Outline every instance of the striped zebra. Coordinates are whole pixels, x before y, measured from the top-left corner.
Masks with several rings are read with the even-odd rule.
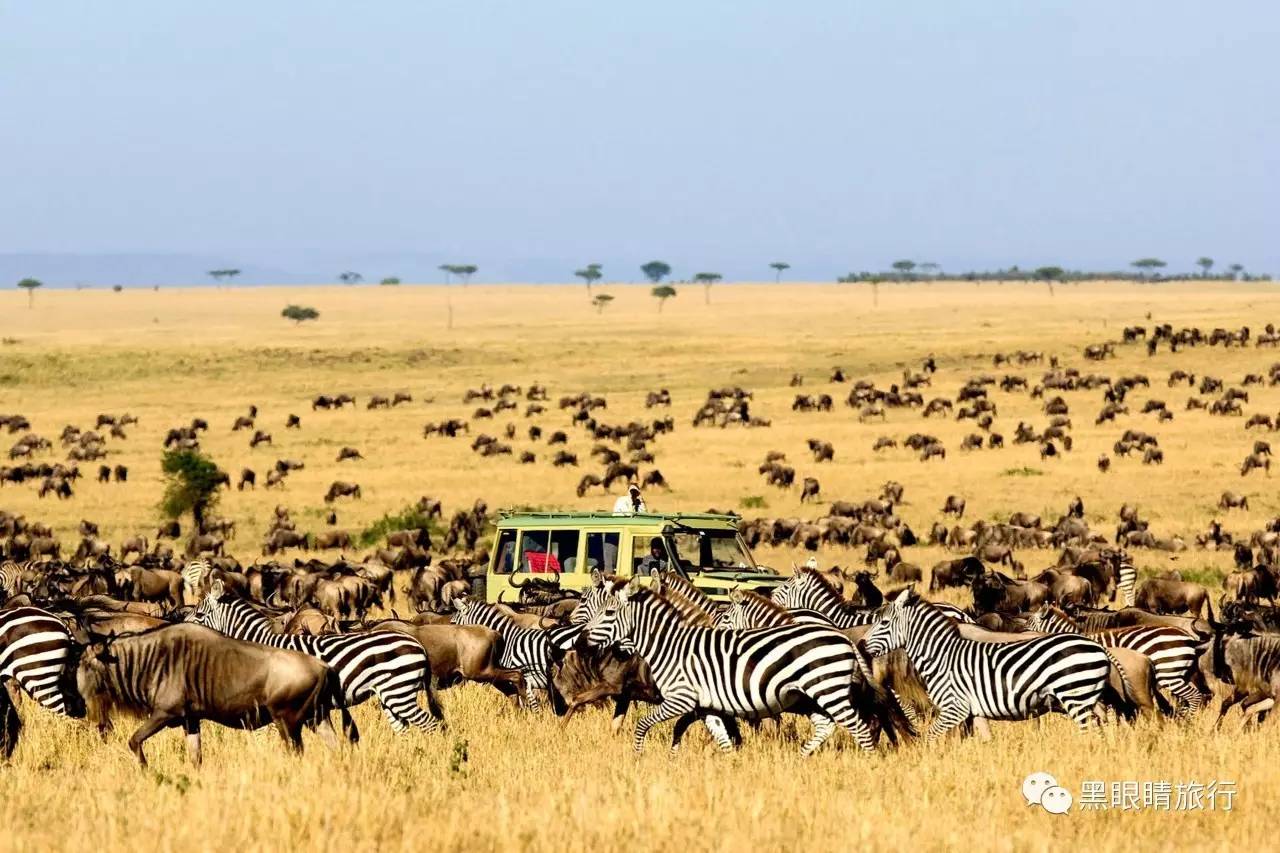
[[[1051,634],[1017,642],[995,643],[965,639],[956,624],[940,610],[908,589],[902,592],[863,640],[867,653],[877,657],[902,647],[919,673],[938,714],[926,733],[931,743],[952,728],[974,718],[1013,720],[1026,718],[1057,710],[1067,713],[1083,732],[1091,726],[1096,706],[1107,683],[1111,660],[1102,645],[1081,635]]]
[[[754,720],[778,717],[785,712],[807,713],[815,725],[814,733],[801,749],[807,756],[822,745],[838,725],[846,729],[864,750],[874,749],[873,735],[852,704],[858,673],[852,643],[840,632],[822,625],[800,624],[744,631],[688,626],[678,611],[663,600],[660,578],[649,591],[634,582],[617,592],[588,625],[588,642],[604,646],[616,644],[641,656],[649,666],[663,701],[636,725],[633,746],[639,752],[650,729],[661,721],[677,719],[671,748],[676,751],[687,727],[700,717],[710,715]],[[734,745],[721,726],[708,726],[723,751]]]
[[[0,564],[0,590],[3,594],[4,600],[24,592],[24,575],[32,571],[35,565],[35,561],[28,561],[20,564],[10,560],[6,560]]]
[[[1126,648],[1144,655],[1151,661],[1157,685],[1182,701],[1181,714],[1194,713],[1203,707],[1209,694],[1198,665],[1199,651],[1196,639],[1176,628],[1156,626],[1135,626],[1088,632],[1078,623],[1056,607],[1044,606],[1033,615],[1028,624],[1028,630],[1056,634],[1070,634],[1083,635],[1097,641],[1105,648]]]
[[[209,563],[204,560],[197,559],[187,563],[181,571],[184,590],[189,600],[197,600],[202,581],[211,573],[212,569]]]
[[[12,680],[26,693],[47,709],[64,716],[83,716],[82,702],[63,677],[75,644],[65,624],[53,614],[34,607],[19,607],[0,611],[0,683]],[[21,722],[6,693],[3,697],[3,716],[0,720],[0,754],[7,758],[17,745]],[[0,694],[6,689],[0,685]]]
[[[858,607],[845,600],[841,592],[822,573],[809,569],[801,569],[776,588],[771,597],[773,602],[793,611],[807,611],[808,615],[819,614],[836,626],[844,629],[873,624],[878,620],[886,607],[874,608]],[[934,601],[934,606],[956,622],[973,623],[974,619],[964,611],[952,605]]]
[[[303,652],[318,658],[336,672],[342,685],[346,706],[342,709],[344,730],[353,743],[359,737],[347,709],[376,696],[391,727],[398,732],[412,726],[430,731],[441,728],[442,714],[434,696],[430,665],[424,649],[413,636],[385,631],[315,636],[276,633],[270,621],[244,600],[225,594],[220,581],[216,580],[188,620],[214,629],[229,636],[270,646]],[[429,714],[417,704],[418,689],[425,690]]]
[[[519,626],[509,617],[489,604],[460,597],[453,600],[456,611],[451,620],[456,625],[481,625],[495,631],[503,638],[498,662],[500,666],[520,670],[525,679],[526,689],[525,702],[532,711],[540,710],[540,704],[535,690],[550,691],[550,670],[552,638],[547,631]],[[581,630],[581,626],[572,626],[574,639]],[[557,633],[557,639],[562,640],[563,636]]]
[[[1123,596],[1122,600],[1125,607],[1135,607],[1136,595],[1136,582],[1137,572],[1135,567],[1127,556],[1120,561],[1118,571],[1118,590]]]

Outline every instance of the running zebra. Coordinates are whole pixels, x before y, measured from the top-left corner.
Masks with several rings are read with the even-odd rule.
[[[221,581],[215,580],[189,620],[236,638],[306,653],[318,658],[336,672],[342,685],[346,706],[342,709],[344,731],[353,743],[359,738],[347,709],[376,696],[393,730],[402,732],[409,725],[432,732],[440,728],[442,715],[432,690],[430,665],[424,649],[412,636],[385,631],[315,636],[276,633],[270,621],[247,602],[232,595],[225,595]],[[417,704],[418,689],[425,690],[429,714]]]
[[[29,572],[34,565],[34,560],[19,564],[9,559],[0,564],[0,591],[5,599],[10,598],[23,592],[23,579],[24,573]]]
[[[1095,707],[1107,683],[1112,659],[1098,642],[1079,635],[1051,634],[1017,642],[991,643],[963,638],[956,624],[937,608],[908,589],[902,592],[863,640],[867,654],[877,657],[902,647],[919,673],[939,714],[927,731],[930,743],[952,728],[975,717],[1006,720],[1023,719],[1056,710],[1066,712],[1084,732],[1093,722]]]
[[[525,679],[526,689],[525,701],[530,710],[536,711],[541,708],[535,690],[550,691],[550,672],[552,637],[547,631],[519,626],[511,619],[492,605],[460,597],[453,600],[456,611],[451,620],[456,625],[481,625],[495,631],[503,638],[498,662],[500,666],[520,670]],[[570,632],[561,628],[556,637],[558,647]],[[572,625],[572,636],[575,640],[581,631],[581,626]]]
[[[1083,635],[1097,641],[1105,648],[1126,648],[1144,655],[1151,661],[1157,685],[1166,690],[1184,703],[1180,709],[1181,714],[1194,713],[1203,707],[1210,693],[1198,666],[1199,650],[1195,639],[1177,628],[1157,626],[1135,626],[1088,632],[1078,623],[1056,607],[1046,605],[1036,612],[1028,622],[1028,630],[1056,634],[1070,634]]]
[[[63,673],[75,644],[65,624],[53,614],[34,607],[20,607],[0,612],[0,683],[12,680],[41,705],[58,714],[68,716],[83,716],[78,694],[64,689]],[[0,725],[0,753],[7,757],[16,746],[21,723],[12,707],[5,707],[4,720]]]
[[[739,631],[685,625],[681,613],[663,600],[661,580],[656,578],[651,591],[634,582],[617,592],[588,625],[588,641],[596,645],[619,645],[625,651],[633,651],[647,661],[663,701],[636,725],[633,746],[639,752],[650,729],[661,721],[677,719],[671,750],[676,750],[688,726],[701,717],[722,716],[754,720],[777,717],[785,712],[808,713],[815,726],[814,734],[801,748],[806,756],[821,746],[838,725],[846,729],[864,750],[874,749],[872,733],[853,705],[855,688],[859,686],[855,650],[846,636],[827,626],[803,624]],[[721,725],[707,725],[722,750],[732,749],[734,743]]]

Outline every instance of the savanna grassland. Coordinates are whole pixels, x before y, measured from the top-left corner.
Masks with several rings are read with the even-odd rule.
[[[958,284],[882,286],[877,307],[866,285],[715,286],[706,305],[700,288],[684,287],[661,311],[644,287],[611,287],[615,302],[598,314],[578,287],[326,287],[285,289],[64,291],[0,294],[0,412],[22,412],[51,441],[68,422],[91,428],[98,412],[138,415],[127,440],[109,440],[110,462],[130,467],[128,484],[79,482],[72,500],[38,499],[32,484],[0,488],[0,507],[51,523],[73,549],[80,518],[95,520],[111,543],[158,525],[160,443],[167,429],[199,416],[211,422],[202,447],[227,471],[266,470],[281,456],[306,462],[279,491],[225,492],[217,511],[239,524],[232,551],[246,563],[257,555],[272,506],[287,505],[302,529],[322,530],[323,492],[334,478],[359,482],[364,499],[338,502],[339,528],[357,532],[426,494],[443,499],[446,514],[483,496],[491,506],[608,508],[613,496],[574,497],[592,442],[553,404],[560,395],[588,391],[608,397],[607,424],[667,415],[642,408],[646,391],[668,387],[677,429],[651,445],[672,490],[647,495],[652,509],[738,511],[748,516],[817,516],[822,511],[763,483],[755,468],[768,450],[784,450],[799,476],[817,476],[826,500],[873,498],[890,478],[905,484],[904,518],[924,534],[949,493],[968,498],[967,521],[1025,510],[1056,518],[1078,494],[1094,529],[1111,531],[1121,502],[1138,503],[1155,533],[1193,539],[1214,517],[1239,534],[1280,513],[1280,501],[1265,474],[1238,475],[1254,438],[1241,419],[1183,410],[1191,389],[1164,382],[1176,367],[1236,384],[1280,359],[1272,349],[1203,347],[1149,357],[1142,346],[1118,346],[1118,358],[1093,364],[1080,356],[1084,345],[1117,339],[1126,324],[1260,328],[1280,316],[1280,295],[1264,284],[1124,284],[1043,287]],[[1234,716],[1220,733],[1211,732],[1212,711],[1187,724],[1145,723],[1082,738],[1064,718],[994,726],[995,739],[864,755],[846,738],[802,762],[795,737],[751,734],[740,753],[723,757],[696,731],[675,759],[664,753],[670,726],[660,727],[639,759],[596,711],[561,727],[551,716],[515,712],[490,688],[461,687],[443,694],[448,735],[393,737],[372,707],[359,708],[364,740],[357,749],[332,753],[310,740],[303,758],[288,757],[275,736],[206,728],[205,767],[192,770],[174,733],[150,741],[151,771],[140,773],[123,743],[132,726],[123,721],[105,745],[82,726],[23,703],[24,740],[0,776],[0,819],[13,849],[781,849],[917,848],[922,849],[1235,849],[1267,845],[1280,789],[1275,725],[1240,737]],[[1074,452],[1042,462],[1034,444],[962,453],[958,443],[975,425],[890,409],[886,422],[861,423],[842,402],[850,387],[827,382],[833,366],[885,388],[932,352],[940,368],[925,396],[953,396],[968,376],[1018,374],[1034,382],[1045,366],[992,368],[992,355],[1038,349],[1086,372],[1149,375],[1117,423],[1094,426],[1101,391],[1069,392]],[[1047,770],[1079,797],[1081,780],[1233,780],[1240,791],[1233,812],[1076,812],[1060,818],[1026,806],[1017,790],[1024,775]],[[483,383],[546,384],[553,405],[532,420],[519,411],[472,426],[472,435],[518,424],[515,451],[533,449],[537,465],[475,455],[466,439],[422,438],[424,422],[472,415],[462,393]],[[689,422],[710,388],[728,385],[754,390],[753,414],[773,420],[770,428],[692,429]],[[1176,568],[1217,588],[1231,556],[1192,549],[1181,554],[1133,551],[1140,570]],[[1128,426],[1156,433],[1166,456],[1162,467],[1119,458],[1105,475],[1094,464]],[[1039,400],[995,390],[996,428],[1009,442],[1020,419],[1044,427]],[[875,438],[935,433],[947,447],[947,460],[922,463],[908,450],[871,451]],[[582,468],[553,469],[546,445],[526,439],[528,424],[568,431]],[[275,444],[251,450],[230,424],[252,404]],[[1280,389],[1253,386],[1245,415],[1280,411]],[[832,413],[792,413],[796,391],[836,397]],[[311,396],[355,394],[358,408],[312,413]],[[366,411],[368,395],[412,392],[415,401],[388,411]],[[1248,493],[1251,510],[1223,514],[1215,507],[1224,488]],[[279,315],[288,302],[314,306],[320,320],[296,326]],[[814,464],[804,444],[812,436],[835,444],[835,462]],[[1165,400],[1176,417],[1166,424],[1136,412],[1150,398]],[[807,553],[764,549],[756,558],[783,569]],[[862,558],[857,549],[820,551],[820,562],[847,565]],[[1018,554],[1032,573],[1053,561],[1050,551]],[[922,546],[905,555],[926,567],[944,552]],[[365,461],[334,463],[343,445],[360,448]],[[302,416],[302,430],[284,430],[290,412]]]

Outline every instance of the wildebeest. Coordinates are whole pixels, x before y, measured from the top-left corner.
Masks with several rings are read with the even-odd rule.
[[[953,514],[958,518],[962,518],[966,508],[966,500],[962,497],[955,495],[948,495],[941,510],[943,514]]]
[[[1220,509],[1227,510],[1237,508],[1249,510],[1248,497],[1235,491],[1224,491],[1219,501],[1218,505]]]
[[[329,713],[336,708],[345,712],[341,685],[332,669],[309,655],[237,640],[196,624],[177,624],[118,638],[97,641],[85,648],[76,668],[76,685],[89,719],[103,731],[110,727],[110,711],[117,706],[141,715],[145,720],[128,741],[141,766],[148,766],[142,744],[162,729],[181,725],[186,733],[189,757],[194,765],[201,763],[200,725],[205,719],[231,728],[254,729],[273,723],[292,750],[302,751],[301,731],[304,724],[320,730],[330,742],[335,740]]]
[[[1201,585],[1196,583],[1155,578],[1148,578],[1139,584],[1136,595],[1136,604],[1139,608],[1158,614],[1173,614],[1188,613],[1196,618],[1201,616],[1209,601],[1207,590]]]
[[[330,486],[323,499],[327,503],[332,503],[337,497],[351,497],[359,499],[363,496],[359,485],[351,482],[339,481],[333,481]]]
[[[811,477],[807,477],[803,479],[800,501],[803,503],[809,500],[818,500],[820,495],[820,482],[815,478]]]

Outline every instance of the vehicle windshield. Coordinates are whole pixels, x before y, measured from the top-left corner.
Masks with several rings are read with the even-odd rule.
[[[722,570],[757,571],[757,567],[738,535],[734,530],[694,530],[686,529],[670,532],[666,536],[668,546],[684,571],[691,572]]]

